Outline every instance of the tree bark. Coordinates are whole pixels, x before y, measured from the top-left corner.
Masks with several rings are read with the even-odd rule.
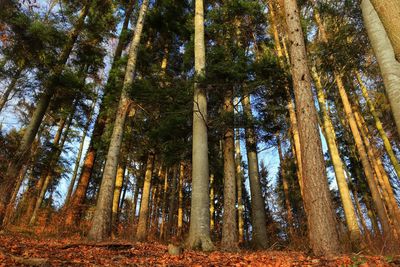
[[[379,18],[377,13],[369,0],[361,0],[361,8],[366,29],[373,49],[380,68],[389,102],[391,106],[392,112],[397,128],[398,135],[400,135],[400,65],[399,61],[395,59],[395,54],[391,43],[385,30],[384,26]],[[394,19],[396,18],[391,18],[396,23],[400,23]],[[392,3],[394,1],[387,1]]]
[[[339,243],[338,234],[336,230],[334,213],[331,201],[325,168],[321,141],[319,136],[317,114],[314,104],[311,88],[311,80],[308,68],[307,57],[302,29],[300,22],[300,15],[296,0],[284,0],[284,6],[290,46],[291,66],[296,103],[297,119],[299,126],[303,172],[302,171],[304,203],[307,219],[310,243],[313,253],[317,255],[332,255],[340,253],[341,249]]]
[[[125,177],[125,172],[126,166],[124,163],[120,163],[118,166],[115,183],[114,191],[113,195],[112,212],[112,224],[113,234],[115,235],[117,227],[118,227],[119,205],[122,189]]]
[[[370,0],[382,23],[385,29],[394,51],[395,56],[398,62],[400,62],[400,0]]]
[[[162,209],[162,218],[160,228],[160,239],[164,239],[165,237],[165,228],[167,212],[166,207],[167,209],[167,205],[168,187],[168,168],[165,169],[164,178],[164,188],[163,192]]]
[[[113,130],[106,159],[106,164],[104,170],[98,199],[91,229],[90,229],[88,237],[93,240],[100,241],[110,236],[111,232],[111,216],[112,202],[117,168],[120,151],[127,114],[131,105],[131,100],[129,96],[129,89],[133,81],[135,72],[137,56],[142,32],[144,23],[144,19],[147,11],[149,0],[144,0],[140,9],[133,39],[130,46],[127,66],[122,90],[120,98]]]
[[[200,249],[204,251],[211,251],[214,247],[210,238],[209,217],[209,175],[208,152],[207,121],[207,103],[206,92],[198,81],[194,84],[193,117],[193,129],[192,152],[192,188],[191,209],[189,235],[187,241],[187,246],[194,249]],[[195,26],[194,41],[195,65],[195,73],[197,79],[202,79],[205,74],[205,51],[204,28],[204,13],[203,0],[196,0],[195,5],[194,28]]]
[[[177,234],[178,238],[181,238],[183,233],[183,187],[184,173],[185,169],[184,168],[185,166],[183,162],[181,162],[180,165],[179,179],[178,192],[178,217]]]
[[[243,179],[242,162],[242,158],[240,146],[240,135],[238,127],[235,131],[235,153],[236,175],[237,189],[238,223],[238,238],[239,244],[245,243],[244,242],[244,215],[243,194],[242,195],[243,188]]]
[[[149,214],[149,206],[150,194],[151,182],[153,171],[154,160],[155,156],[154,152],[150,151],[148,157],[147,161],[143,187],[142,192],[140,207],[139,218],[136,234],[136,239],[141,242],[147,238],[147,226]]]

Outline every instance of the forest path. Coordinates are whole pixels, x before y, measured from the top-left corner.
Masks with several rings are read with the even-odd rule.
[[[301,252],[279,251],[255,251],[243,250],[238,253],[230,253],[217,251],[209,253],[205,253],[196,251],[184,250],[182,254],[175,256],[169,254],[167,245],[153,242],[140,243],[138,242],[132,243],[124,241],[116,241],[100,243],[89,243],[77,238],[69,237],[65,239],[31,237],[18,233],[0,232],[0,266],[400,266],[400,258],[374,256],[346,255],[333,258],[311,257]]]

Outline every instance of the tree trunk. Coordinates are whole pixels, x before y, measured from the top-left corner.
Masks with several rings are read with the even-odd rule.
[[[183,233],[183,187],[184,173],[185,169],[184,168],[185,166],[183,162],[181,162],[180,165],[179,181],[178,190],[178,217],[177,234],[178,238],[181,238]]]
[[[317,91],[317,94],[320,111],[322,114],[322,125],[324,130],[332,164],[334,168],[335,175],[341,199],[345,216],[347,226],[350,234],[350,238],[355,246],[359,244],[357,244],[360,240],[360,231],[353,203],[351,197],[349,188],[347,183],[343,166],[343,162],[340,156],[338,147],[336,143],[336,134],[334,129],[333,124],[326,108],[325,94],[322,86],[320,78],[314,67],[312,73]]]
[[[167,205],[168,187],[168,170],[166,167],[164,175],[164,188],[163,192],[162,209],[162,218],[160,228],[160,239],[164,239],[165,237],[165,228],[167,212],[166,207],[167,209]]]
[[[208,152],[207,119],[207,100],[205,91],[197,81],[194,86],[193,117],[192,163],[192,188],[191,209],[189,235],[187,241],[187,246],[194,249],[200,249],[204,251],[211,251],[214,247],[210,238],[209,219],[209,175]],[[194,37],[195,71],[197,79],[203,78],[205,74],[205,51],[204,28],[204,13],[203,0],[195,0],[195,9],[194,24],[195,30]]]
[[[147,226],[149,214],[149,206],[150,194],[151,182],[153,171],[154,160],[155,156],[154,152],[150,151],[148,156],[144,181],[140,206],[139,218],[136,235],[136,239],[139,241],[144,241],[147,237]]]
[[[119,206],[120,196],[121,198],[122,187],[124,182],[126,165],[121,163],[118,166],[115,183],[113,196],[112,209],[112,224],[113,234],[115,235],[117,227],[118,227]]]
[[[240,135],[238,127],[235,131],[235,155],[236,173],[237,189],[238,223],[238,238],[239,244],[245,243],[244,242],[244,215],[243,194],[242,195],[243,188],[243,179],[242,162],[242,158],[240,146]]]
[[[400,105],[397,103],[400,103],[400,65],[399,61],[395,59],[395,54],[391,43],[383,25],[371,3],[370,0],[361,0],[361,6],[364,22],[370,41],[380,68],[389,102],[391,106],[392,112],[397,128],[398,135],[400,135]],[[392,18],[394,23],[400,23],[393,18]],[[393,1],[384,1],[387,2],[393,3]]]
[[[398,160],[393,150],[390,142],[384,129],[380,119],[376,110],[369,96],[368,91],[366,87],[361,78],[360,72],[356,72],[356,77],[362,92],[364,98],[374,119],[375,123],[375,125],[379,133],[384,145],[385,149],[394,168],[397,175],[398,179],[400,179],[400,165]]]
[[[210,212],[210,232],[212,237],[214,237],[215,229],[215,203],[214,184],[214,174],[211,173],[210,178]]]
[[[304,203],[307,219],[310,243],[313,253],[317,255],[332,255],[340,253],[341,249],[339,243],[338,234],[336,230],[334,213],[331,201],[327,178],[326,174],[321,141],[319,136],[317,114],[314,104],[311,88],[311,80],[308,68],[307,57],[304,41],[304,37],[300,21],[299,11],[296,0],[284,0],[285,14],[288,30],[292,68],[293,85],[295,94],[296,102],[297,120],[299,124],[299,131],[301,147],[302,163],[303,170],[302,175],[303,179]]]
[[[223,250],[230,251],[234,251],[238,249],[238,232],[236,212],[236,187],[235,164],[235,159],[234,155],[235,149],[234,144],[233,113],[234,109],[232,101],[232,91],[228,89],[225,96],[224,101],[223,111],[229,121],[226,122],[226,127],[224,135],[223,149],[224,171],[224,199],[223,222],[221,246]]]
[[[172,183],[170,195],[169,200],[169,205],[168,212],[169,210],[168,217],[168,222],[166,230],[166,238],[168,239],[170,237],[172,228],[175,223],[174,217],[175,215],[175,201],[177,190],[177,179],[176,175],[177,169],[178,168],[174,167],[172,178]]]
[[[394,51],[395,56],[398,62],[400,62],[400,0],[370,0],[382,23],[385,29]]]
[[[248,122],[245,129],[246,149],[247,153],[248,169],[248,173],[250,182],[251,202],[251,216],[253,231],[252,243],[257,248],[266,248],[268,240],[266,229],[266,224],[265,203],[262,194],[259,173],[257,149],[257,145],[256,136],[253,123],[253,116],[251,110],[250,96],[245,92],[242,102],[245,115]]]
[[[106,159],[106,164],[104,170],[98,199],[91,229],[90,229],[88,237],[93,240],[100,241],[110,236],[111,232],[111,213],[114,188],[118,162],[126,118],[131,104],[131,100],[128,92],[133,81],[135,72],[137,56],[146,13],[148,6],[149,0],[144,0],[140,9],[139,15],[135,30],[134,36],[130,46],[127,66],[122,90],[120,98],[113,130]]]

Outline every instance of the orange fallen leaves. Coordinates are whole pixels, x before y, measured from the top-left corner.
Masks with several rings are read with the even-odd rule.
[[[77,244],[77,240],[36,238],[28,238],[20,234],[0,234],[0,266],[30,265],[35,262],[44,262],[51,266],[91,266],[95,265],[104,266],[235,266],[239,267],[246,266],[368,266],[394,266],[387,262],[384,257],[374,256],[344,256],[332,258],[312,257],[300,252],[284,251],[253,251],[243,250],[237,253],[231,253],[215,251],[210,253],[186,250],[180,255],[170,255],[167,251],[167,245],[153,242],[139,243],[132,243],[130,247],[126,241],[120,243],[113,241],[110,245],[102,244],[98,246],[92,243],[87,243],[83,240]]]

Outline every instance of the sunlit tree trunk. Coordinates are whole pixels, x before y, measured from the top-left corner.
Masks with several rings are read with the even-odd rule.
[[[398,133],[400,136],[400,66],[399,59],[396,61],[394,50],[383,25],[377,13],[369,0],[361,0],[361,6],[365,27],[380,68],[389,102],[391,106],[392,112],[397,128]],[[395,18],[390,18],[399,26],[399,19],[397,22]],[[387,1],[392,5],[394,1]],[[376,3],[384,1],[375,0]],[[399,34],[400,30],[396,33]],[[400,1],[396,0],[396,3]],[[396,9],[393,9],[394,12]]]
[[[375,125],[379,133],[384,145],[385,149],[394,168],[398,178],[400,179],[400,165],[398,160],[393,150],[390,142],[384,129],[380,119],[376,110],[375,109],[374,105],[371,100],[367,89],[364,83],[361,78],[360,72],[356,72],[356,77],[360,87],[365,100],[374,119],[375,123]]]
[[[211,173],[210,178],[210,216],[210,228],[211,234],[214,238],[215,224],[215,205],[214,182],[214,174]]]
[[[395,56],[398,62],[400,62],[400,0],[370,0],[382,23],[385,29],[394,51]]]
[[[134,78],[137,56],[146,13],[147,11],[149,0],[144,0],[140,9],[133,39],[130,46],[128,59],[123,86],[116,114],[113,131],[111,137],[101,184],[97,203],[93,218],[92,226],[88,236],[90,239],[99,241],[110,236],[111,232],[111,213],[114,188],[118,162],[125,124],[125,121],[132,102],[129,96],[129,90]]]
[[[284,6],[290,46],[291,67],[296,103],[296,111],[298,122],[301,147],[302,163],[303,190],[304,204],[307,217],[310,244],[314,254],[319,255],[331,255],[340,253],[341,249],[339,243],[338,234],[336,230],[334,214],[326,174],[321,141],[319,136],[317,114],[314,104],[311,88],[311,79],[308,68],[307,57],[304,41],[304,37],[300,21],[299,11],[296,0],[284,0]]]
[[[4,177],[7,177],[2,183],[0,187],[0,224],[2,224],[5,210],[8,204],[21,168],[25,163],[33,142],[41,124],[44,116],[52,98],[57,89],[50,80],[46,82],[44,91],[39,98],[34,112],[24,132],[24,134],[18,148],[15,153],[8,167]],[[88,1],[84,6],[80,13],[76,23],[74,27],[71,31],[68,39],[60,54],[59,59],[52,71],[50,77],[58,77],[60,76],[69,57],[75,43],[83,27],[85,19],[89,11],[91,1]]]
[[[176,222],[174,218],[175,216],[175,201],[177,194],[177,168],[176,165],[173,169],[172,182],[170,195],[169,200],[169,205],[168,212],[169,210],[168,217],[168,222],[166,230],[166,238],[169,238],[171,234],[171,230],[172,230],[175,223]]]
[[[115,230],[118,226],[118,221],[119,203],[123,184],[125,177],[125,170],[126,166],[122,163],[121,162],[118,166],[115,183],[114,191],[113,195],[112,212],[112,220],[113,232],[115,235],[116,231]]]
[[[200,83],[196,82],[194,86],[193,117],[192,163],[192,186],[191,209],[189,235],[187,241],[187,246],[191,248],[197,248],[206,251],[211,251],[214,247],[210,238],[209,219],[209,175],[208,152],[207,121],[207,99],[205,89],[201,87]],[[195,0],[195,9],[194,22],[195,32],[194,34],[195,72],[197,79],[202,79],[205,74],[205,51],[204,28],[204,13],[203,0]]]
[[[149,206],[150,196],[151,182],[153,170],[154,160],[155,157],[154,152],[149,152],[146,166],[146,170],[145,174],[140,206],[139,219],[136,234],[136,239],[143,242],[147,237],[147,228],[149,213]]]
[[[322,115],[322,125],[324,130],[329,151],[339,191],[345,215],[346,222],[350,235],[351,240],[352,240],[355,246],[360,239],[360,232],[354,207],[350,194],[350,191],[347,183],[343,166],[343,162],[340,156],[338,147],[336,143],[336,134],[330,117],[327,110],[324,90],[322,86],[320,78],[315,68],[312,68],[312,74],[314,79],[320,111]]]
[[[160,239],[164,239],[165,237],[165,228],[167,212],[166,207],[167,209],[167,205],[168,187],[168,170],[166,167],[164,175],[164,188],[163,192],[162,209],[162,216],[160,228]]]
[[[185,166],[183,162],[181,162],[180,165],[179,177],[178,194],[178,215],[177,234],[178,238],[181,238],[183,233],[183,185]]]

